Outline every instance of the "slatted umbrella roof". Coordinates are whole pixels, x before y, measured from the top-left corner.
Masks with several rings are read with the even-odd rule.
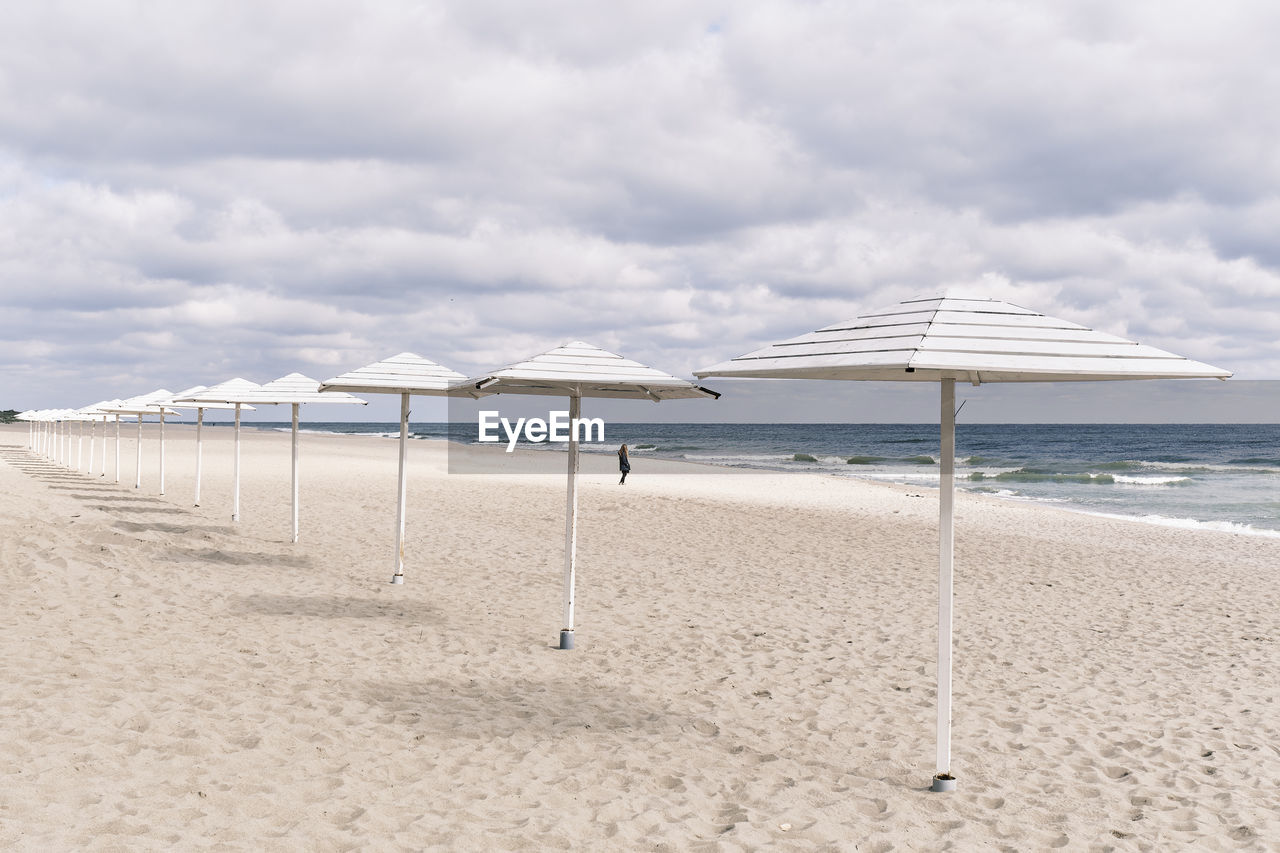
[[[580,341],[575,341],[460,384],[453,393],[476,397],[500,393],[660,400],[686,398],[718,398],[719,394],[645,365]]]
[[[249,396],[247,401],[271,404],[316,403],[337,403],[366,405],[367,401],[342,392],[321,393],[319,381],[298,373],[291,373],[263,385]]]
[[[927,381],[951,378],[974,383],[1183,378],[1228,378],[1231,372],[995,299],[955,296],[947,294],[910,299],[890,307],[866,312],[856,317],[694,372],[696,376]]]
[[[443,395],[455,384],[466,381],[466,376],[413,353],[403,352],[382,361],[378,361],[328,380],[321,384],[320,390],[328,395],[334,392],[433,395]]]
[[[115,414],[146,415],[177,415],[181,413],[166,407],[173,394],[164,388],[150,393],[125,399],[106,409],[107,412]]]
[[[179,404],[196,403],[208,407],[212,404],[228,404],[245,403],[250,400],[250,396],[261,388],[259,384],[237,377],[193,393],[184,392],[174,396],[174,402]],[[252,407],[242,405],[241,409],[248,409]]]
[[[108,415],[116,413],[112,409],[123,404],[124,401],[118,400],[104,400],[84,407],[78,410],[79,413],[94,419],[99,418],[105,419]]]
[[[208,401],[197,401],[193,398],[210,390],[207,386],[197,385],[174,394],[164,405],[184,409],[234,409],[235,403],[230,402]],[[242,405],[242,410],[254,410],[252,406]]]

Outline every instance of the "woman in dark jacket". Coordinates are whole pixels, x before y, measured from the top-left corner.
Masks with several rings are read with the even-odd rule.
[[[629,458],[628,457],[627,445],[622,444],[617,452],[619,459],[619,469],[621,473],[621,478],[618,485],[623,485],[630,470]]]

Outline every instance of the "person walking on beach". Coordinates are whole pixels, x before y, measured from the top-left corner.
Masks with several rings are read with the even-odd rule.
[[[617,452],[619,459],[619,469],[621,473],[621,478],[618,485],[624,485],[627,475],[630,471],[630,467],[628,453],[626,444],[622,444]]]

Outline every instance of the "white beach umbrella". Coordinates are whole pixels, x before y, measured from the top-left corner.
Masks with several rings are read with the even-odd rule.
[[[35,410],[27,410],[17,414],[14,418],[28,423],[29,431],[27,449],[34,449],[35,443]]]
[[[102,422],[104,426],[101,476],[105,476],[106,446],[106,431],[105,424],[111,414],[103,410],[103,406],[118,402],[104,400],[79,409],[78,413],[86,418],[90,424],[90,447],[87,473],[92,474],[96,445],[96,426],[98,422]]]
[[[185,392],[173,396],[171,403],[185,407],[190,403],[205,408],[226,405],[234,409],[233,492],[231,518],[233,522],[239,522],[240,472],[240,437],[241,413],[243,409],[250,409],[254,407],[246,405],[248,396],[260,390],[261,386],[256,383],[240,378],[234,378],[194,393]],[[199,498],[199,488],[197,484],[197,503]]]
[[[565,396],[569,398],[570,437],[568,455],[563,624],[559,648],[574,649],[574,595],[576,579],[577,503],[577,478],[579,467],[578,430],[572,426],[580,417],[582,396],[659,401],[673,399],[719,398],[720,394],[581,341],[575,341],[455,386],[454,392],[477,398],[492,394],[519,394]]]
[[[53,458],[56,463],[66,467],[70,467],[71,446],[70,437],[70,423],[75,419],[74,410],[65,408],[54,410],[51,415],[54,432],[54,454]]]
[[[77,424],[76,433],[75,456],[75,463],[74,467],[78,472],[83,467],[84,461],[83,443],[84,435],[84,423],[90,423],[91,427],[95,419],[91,411],[82,408],[69,411],[68,419]],[[91,468],[93,446],[91,442],[90,449],[90,466]]]
[[[405,352],[330,379],[322,383],[319,390],[323,393],[344,392],[370,394],[399,394],[401,399],[398,480],[398,501],[395,566],[391,584],[403,584],[405,519],[407,486],[406,457],[410,396],[444,396],[452,385],[466,380],[465,376],[415,354]]]
[[[46,410],[30,410],[23,413],[23,419],[28,421],[31,427],[30,439],[30,446],[33,452],[39,455],[44,451],[47,421],[46,416]]]
[[[229,410],[237,408],[237,404],[222,402],[189,402],[195,397],[209,390],[207,386],[197,385],[176,393],[164,403],[167,407],[178,409],[197,409],[196,428],[196,466],[195,473],[194,506],[200,506],[202,466],[202,428],[205,409],[214,409]],[[246,410],[253,410],[253,406],[242,406]]]
[[[51,421],[49,415],[50,410],[34,410],[29,415],[29,420],[38,425],[35,431],[33,450],[39,455],[47,457],[50,440]]]
[[[165,415],[177,415],[181,413],[162,405],[172,397],[172,393],[165,389],[159,389],[150,393],[125,399],[117,404],[103,410],[109,413],[119,415],[135,415],[137,420],[136,475],[134,488],[140,488],[141,480],[141,460],[142,424],[144,416],[158,416],[160,420],[159,449],[159,494],[165,494],[165,465],[164,422]]]
[[[299,538],[299,406],[305,403],[350,404],[367,405],[366,401],[342,392],[320,393],[320,382],[298,373],[292,373],[265,384],[251,394],[252,400],[245,401],[262,404],[291,404],[292,411],[292,541],[297,542]]]
[[[38,438],[39,451],[43,456],[51,461],[56,461],[57,430],[56,432],[58,409],[45,409],[37,412],[33,417],[42,424],[41,434]]]
[[[122,405],[123,401],[119,399],[102,401],[93,405],[102,414],[104,426],[102,466],[102,476],[105,476],[107,430],[106,423],[109,418],[114,418],[115,430],[114,442],[115,450],[115,483],[120,483],[120,413],[115,407]]]
[[[954,790],[955,780],[950,771],[951,667],[955,388],[957,379],[977,385],[994,382],[1040,382],[1230,377],[1230,372],[997,300],[957,296],[949,291],[941,295],[915,298],[694,372],[699,377],[861,380],[939,382],[941,389],[937,769],[932,790]]]

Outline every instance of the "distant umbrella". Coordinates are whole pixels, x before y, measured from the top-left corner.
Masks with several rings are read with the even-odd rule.
[[[455,390],[475,398],[493,394],[547,395],[569,397],[570,440],[568,444],[568,474],[566,518],[563,625],[558,646],[562,649],[574,649],[577,520],[577,478],[579,467],[578,430],[573,427],[581,415],[581,398],[596,397],[658,401],[685,398],[718,399],[717,393],[581,341],[575,341],[460,384]]]
[[[163,407],[160,403],[167,402],[173,395],[168,390],[160,389],[151,393],[126,399],[103,411],[113,414],[134,415],[137,419],[136,473],[135,488],[141,488],[141,464],[142,424],[144,416],[152,415],[160,417],[159,450],[159,494],[165,494],[165,468],[164,417],[169,414],[178,415],[177,411]]]
[[[246,398],[261,388],[259,384],[240,378],[234,378],[197,392],[174,395],[173,404],[186,407],[189,403],[204,408],[227,405],[234,409],[233,471],[232,522],[238,522],[240,515],[240,433],[242,409],[254,409],[246,404]],[[199,499],[199,487],[197,483],[197,504]]]
[[[406,459],[410,395],[440,396],[446,394],[450,386],[465,380],[465,376],[415,354],[405,352],[330,379],[320,385],[320,391],[328,393],[341,392],[372,394],[400,394],[401,400],[398,480],[398,503],[395,566],[391,584],[403,584],[405,519],[407,482]]]
[[[292,373],[265,384],[251,394],[250,402],[261,404],[291,404],[292,413],[292,542],[298,542],[299,536],[299,406],[304,403],[349,404],[365,405],[366,401],[344,393],[320,394],[318,381],[297,373]]]
[[[229,410],[237,408],[237,404],[221,402],[189,402],[193,397],[209,390],[206,386],[197,385],[174,394],[164,405],[177,409],[197,409],[196,428],[196,455],[194,505],[199,507],[200,501],[202,466],[202,431],[204,411],[208,409],[218,409]],[[253,406],[243,406],[247,410],[253,410]]]

